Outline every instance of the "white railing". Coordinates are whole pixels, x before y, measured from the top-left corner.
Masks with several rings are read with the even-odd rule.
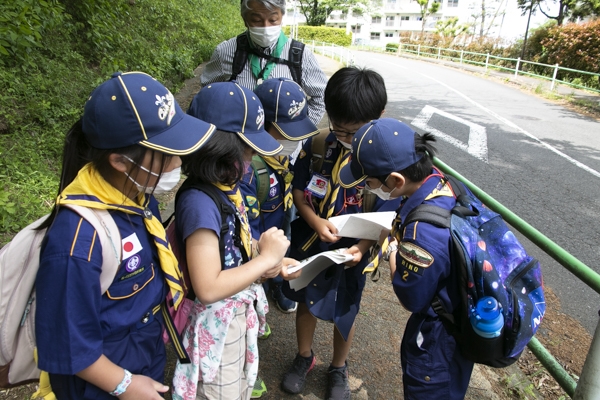
[[[297,39],[308,45],[314,53],[322,54],[323,55],[339,61],[346,66],[350,66],[354,65],[354,55],[350,49],[346,47],[341,46],[331,43],[321,42],[313,40],[309,40]]]

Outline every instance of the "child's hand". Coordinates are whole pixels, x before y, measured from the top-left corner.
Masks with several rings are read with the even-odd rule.
[[[328,219],[319,218],[314,221],[313,226],[314,231],[318,234],[321,241],[329,243],[333,243],[341,239],[335,234],[339,233],[337,229]]]
[[[361,261],[363,254],[361,250],[358,246],[354,245],[346,250],[345,253],[353,255],[353,260],[346,262],[344,265],[351,267],[355,266]]]
[[[290,243],[282,230],[272,227],[264,232],[261,236],[258,243],[258,248],[260,252],[260,257],[268,259],[268,263],[271,268],[277,266],[280,264],[290,244]],[[275,275],[276,277],[279,273],[279,269]]]
[[[283,266],[281,270],[280,275],[283,279],[288,280],[288,281],[300,277],[302,271],[301,269],[291,274],[288,273],[288,267],[292,267],[292,266],[300,264],[300,262],[294,259],[286,257],[284,257],[283,262],[282,261]]]
[[[135,400],[139,399],[160,400],[165,400],[159,393],[166,393],[169,389],[169,387],[152,379],[149,377],[142,375],[132,375],[132,379],[130,384],[122,395],[117,397],[122,400]]]

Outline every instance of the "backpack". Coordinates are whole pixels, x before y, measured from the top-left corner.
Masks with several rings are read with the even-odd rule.
[[[328,143],[326,140],[330,132],[328,128],[321,128],[318,134],[312,137],[311,148],[312,157],[310,167],[310,172],[324,173],[324,171],[321,172],[322,165],[328,148]],[[362,203],[362,212],[365,213],[372,212],[377,200],[377,195],[370,191],[363,189],[361,193]]]
[[[236,41],[236,48],[232,65],[232,74],[230,80],[235,80],[239,74],[243,71],[248,58],[248,53],[250,52],[260,57],[279,64],[284,64],[288,65],[293,80],[301,86],[302,72],[302,61],[305,45],[297,40],[293,39],[288,53],[288,60],[274,57],[266,54],[256,49],[250,47],[247,31],[237,36]]]
[[[36,294],[34,285],[39,267],[41,245],[46,233],[47,229],[35,230],[49,216],[46,215],[21,230],[10,242],[0,249],[0,387],[8,388],[36,381],[41,375],[34,358],[35,338],[35,322]],[[113,281],[120,263],[122,246],[120,234],[116,224],[107,210],[93,209],[76,205],[66,204],[60,206],[70,208],[90,223],[96,231],[102,247],[103,264],[100,279],[103,294]]]
[[[254,172],[255,178],[257,182],[257,198],[259,205],[263,205],[266,200],[269,193],[270,188],[270,184],[269,171],[266,163],[262,157],[256,155],[252,157],[252,168]]]
[[[173,307],[172,298],[170,294],[167,295],[166,321],[166,329],[172,329],[171,335],[164,331],[163,336],[164,343],[168,343],[169,339],[175,338],[179,339],[179,343],[174,343],[175,348],[182,363],[189,362],[189,358],[185,352],[180,337],[188,320],[188,317],[196,297],[192,287],[187,266],[187,262],[184,249],[180,248],[176,230],[176,225],[173,221],[175,212],[165,221],[167,237],[173,252],[178,260],[181,271],[184,278],[184,299],[176,311]],[[227,218],[230,215],[235,215],[235,209],[230,203],[223,200],[220,190],[211,184],[195,182],[187,178],[178,191],[175,198],[176,205],[180,194],[189,189],[197,189],[207,194],[218,207],[221,214],[221,225],[219,239],[219,245],[221,261],[222,266],[225,261],[225,236],[229,229]],[[240,249],[244,262],[247,262],[249,258],[243,249],[240,232],[241,225],[236,216],[235,221],[235,226],[234,243]]]
[[[431,304],[449,333],[453,335],[463,356],[474,362],[498,368],[513,364],[519,358],[525,347],[536,332],[545,314],[545,303],[542,274],[539,261],[529,255],[499,214],[485,207],[479,199],[466,189],[464,185],[454,177],[445,175],[457,197],[456,205],[451,211],[432,205],[423,204],[412,210],[402,224],[401,231],[411,222],[419,221],[450,229],[452,240],[451,254],[452,274],[460,291],[460,303],[452,313],[447,312],[436,295]],[[500,305],[504,324],[502,333],[494,338],[484,338],[475,332],[470,321],[470,317],[478,300],[485,296],[493,296]]]

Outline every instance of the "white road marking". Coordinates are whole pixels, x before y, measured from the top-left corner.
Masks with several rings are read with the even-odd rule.
[[[385,60],[378,60],[392,65],[398,68],[399,67],[420,75],[425,77],[439,84],[455,93],[478,108],[507,125],[518,131],[544,146],[551,151],[567,160],[567,161],[599,178],[600,178],[600,173],[592,168],[578,161],[538,138],[512,122],[478,103],[459,91],[448,85],[430,76],[410,69]]]
[[[486,128],[482,126],[469,121],[454,115],[427,105],[422,110],[417,117],[413,120],[411,124],[416,127],[420,128],[437,136],[462,150],[487,163],[488,161],[487,137]],[[470,130],[467,144],[447,134],[428,125],[429,121],[435,113],[462,124],[468,126]]]

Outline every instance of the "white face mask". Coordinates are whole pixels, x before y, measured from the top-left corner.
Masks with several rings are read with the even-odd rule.
[[[345,148],[349,150],[353,149],[352,148],[352,144],[348,143],[345,142],[338,139],[337,139],[340,144]]]
[[[249,27],[248,29],[252,42],[258,46],[264,48],[269,47],[277,41],[280,35],[281,31],[281,25],[273,25],[275,26],[259,27]]]
[[[178,184],[181,177],[181,167],[176,168],[169,172],[166,172],[161,175],[151,171],[144,167],[135,163],[130,157],[123,156],[128,160],[139,167],[142,170],[146,172],[155,177],[160,177],[156,187],[145,187],[141,185],[125,171],[125,175],[135,184],[137,188],[140,192],[144,191],[149,194],[151,193],[155,194],[159,194],[167,192],[171,190]]]
[[[277,140],[283,147],[283,149],[276,155],[279,156],[288,156],[292,154],[298,147],[298,141],[284,140]]]
[[[396,199],[399,197],[391,197],[391,193],[395,190],[395,187],[392,191],[388,192],[387,192],[383,190],[384,183],[383,183],[377,188],[371,188],[367,185],[366,184],[365,189],[375,194],[382,200],[386,201]]]

